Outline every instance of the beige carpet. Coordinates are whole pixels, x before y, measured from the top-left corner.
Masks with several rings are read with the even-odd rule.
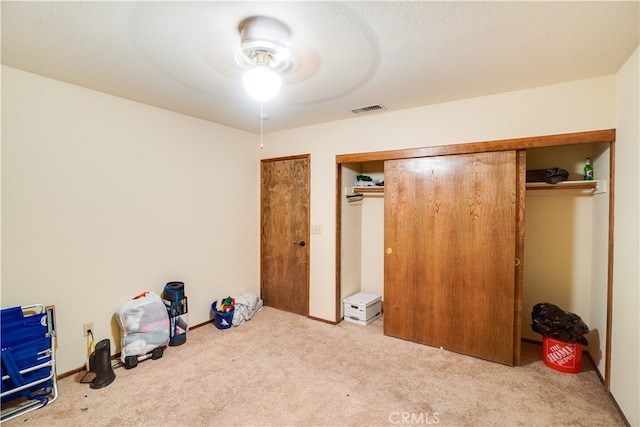
[[[243,326],[218,331],[212,323],[189,331],[185,345],[167,348],[162,359],[143,361],[134,369],[116,368],[116,380],[106,388],[95,390],[79,382],[82,373],[59,380],[60,397],[51,405],[5,423],[5,427],[24,426],[212,426],[216,425],[325,426],[441,425],[446,426],[624,426],[623,421],[587,359],[583,357],[583,371],[578,374],[560,373],[542,364],[540,345],[523,344],[523,367],[509,367],[438,349],[383,336],[381,319],[366,327],[344,322],[335,326],[266,307]]]

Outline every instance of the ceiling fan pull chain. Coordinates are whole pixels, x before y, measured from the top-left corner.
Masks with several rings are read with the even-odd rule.
[[[263,123],[264,119],[263,110],[263,102],[261,102],[260,105],[260,149],[262,149],[264,148],[263,143]]]

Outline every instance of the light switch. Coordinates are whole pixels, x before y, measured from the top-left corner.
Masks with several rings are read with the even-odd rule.
[[[322,234],[322,229],[320,225],[311,225],[311,234]]]

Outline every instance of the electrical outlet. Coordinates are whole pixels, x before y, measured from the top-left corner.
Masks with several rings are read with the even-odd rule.
[[[83,334],[85,337],[89,336],[89,331],[90,329],[93,333],[94,327],[94,326],[93,322],[87,322],[83,324]]]

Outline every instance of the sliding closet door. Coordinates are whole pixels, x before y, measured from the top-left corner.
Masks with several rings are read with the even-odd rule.
[[[385,204],[384,333],[388,335],[510,365],[517,363],[519,341],[515,342],[516,307],[520,298],[514,262],[517,255],[517,216],[518,210],[516,152],[504,151],[385,161]]]

